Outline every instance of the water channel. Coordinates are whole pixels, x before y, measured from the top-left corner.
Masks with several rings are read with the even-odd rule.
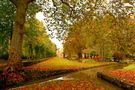
[[[92,80],[96,85],[97,86],[106,88],[104,89],[106,90],[124,90],[124,89],[117,87],[117,86],[110,83],[106,81],[99,78],[97,78],[97,72],[105,72],[110,70],[121,69],[126,66],[128,65],[117,64],[117,65],[104,66],[90,69],[76,72],[71,73],[61,76],[61,77],[50,80],[48,81],[61,80],[72,80],[76,79],[74,80],[79,79],[83,79]]]

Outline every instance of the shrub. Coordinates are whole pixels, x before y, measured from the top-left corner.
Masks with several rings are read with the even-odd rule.
[[[114,61],[119,62],[124,58],[124,54],[122,52],[116,51],[113,53],[113,57]]]
[[[14,86],[22,85],[24,82],[24,75],[19,72],[16,72],[10,67],[8,68],[7,69],[3,71],[2,76],[2,83],[4,80],[5,84],[4,82],[5,85],[3,86],[9,86],[16,85]]]

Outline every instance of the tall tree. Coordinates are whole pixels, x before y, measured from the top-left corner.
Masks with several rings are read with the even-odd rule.
[[[8,65],[9,67],[13,67],[15,69],[21,69],[22,65],[21,59],[22,49],[23,36],[24,26],[26,15],[26,11],[28,7],[29,3],[33,2],[34,1],[36,0],[10,0],[16,7],[16,12],[15,21],[13,27],[13,32],[12,39],[9,52]],[[39,3],[40,4],[42,4],[46,2],[50,2],[49,1],[43,0],[43,2],[42,1],[42,0],[41,1],[42,3],[40,3],[40,0]],[[61,1],[61,3],[63,3],[67,5],[68,7],[68,4],[62,0]]]
[[[15,8],[12,3],[8,0],[1,0],[0,3],[0,14],[1,12],[0,17],[0,55],[1,57],[6,56],[7,58],[8,54],[8,50],[9,46],[8,48],[9,45],[12,33],[13,24],[14,18]]]
[[[22,49],[23,38],[24,26],[26,15],[26,11],[28,6],[30,2],[35,1],[33,0],[10,0],[16,7],[16,12],[15,21],[13,27],[13,33],[11,43],[9,52],[8,65],[10,67],[12,67],[17,70],[21,69],[22,65],[21,59]]]
[[[33,59],[44,58],[51,56],[53,56],[55,53],[55,46],[51,41],[49,38],[49,36],[48,36],[44,26],[43,22],[41,22],[35,18],[31,18],[26,24],[25,22],[25,32],[23,44],[23,54],[25,57],[29,57],[29,59]]]

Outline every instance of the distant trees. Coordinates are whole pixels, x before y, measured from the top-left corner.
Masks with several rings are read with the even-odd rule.
[[[77,23],[73,26],[71,28],[69,32],[68,31],[68,35],[65,39],[64,44],[64,51],[68,56],[70,59],[73,55],[77,57],[75,58],[81,58],[82,57],[81,52],[84,48],[85,50],[86,45],[85,47],[86,41],[85,35],[86,36],[85,34],[87,33],[83,33],[81,25],[82,23],[79,22]]]
[[[124,58],[124,56],[123,52],[122,52],[117,51],[113,52],[113,56],[112,54],[114,61],[119,62]]]
[[[132,2],[131,6],[125,6],[125,2],[124,2],[120,0],[113,0],[111,3],[111,0],[108,4],[108,6],[104,6],[104,10],[103,8],[100,12],[96,13],[97,9],[93,9],[93,11],[85,13],[83,18],[80,20],[79,20],[72,25],[70,26],[68,35],[67,36],[65,40],[64,46],[65,52],[71,52],[69,53],[75,52],[77,56],[77,52],[74,47],[80,46],[83,47],[80,51],[81,53],[84,48],[89,49],[89,52],[94,51],[92,50],[96,51],[96,53],[101,55],[103,60],[107,59],[112,57],[113,53],[111,52],[115,51],[124,53],[126,55],[133,55],[133,51],[135,50],[134,45],[134,41],[133,39],[135,35],[134,33],[135,27],[134,27],[135,22],[134,19],[131,19],[132,14],[134,13],[132,5],[133,4]],[[71,37],[74,38],[78,38],[78,39],[75,44],[74,44],[75,42],[71,39],[70,39]],[[80,32],[79,33],[75,33],[73,37],[72,34],[75,32]],[[102,7],[102,4],[100,4],[99,8]],[[67,45],[69,42],[70,40],[70,44],[68,45]],[[69,51],[72,49],[74,51]],[[132,50],[131,48],[132,45]],[[80,43],[81,41],[81,45]],[[71,45],[73,44],[75,45]]]
[[[0,14],[1,12],[0,17],[0,57],[4,57],[7,58],[8,56],[8,54],[9,44],[12,37],[11,38],[12,34],[12,31],[14,18],[15,8],[12,3],[8,0],[1,0],[0,3]]]
[[[25,25],[25,32],[24,37],[23,50],[23,54],[24,56],[29,58],[30,59],[39,58],[43,58],[55,55],[56,49],[55,43],[54,45],[49,38],[49,35],[48,37],[46,30],[45,32],[45,28],[43,24],[43,23],[34,18],[31,18]]]
[[[13,26],[12,35],[12,39],[10,43],[9,56],[8,65],[15,68],[21,68],[21,58],[23,41],[24,31],[24,25],[27,20],[28,22],[30,18],[34,16],[34,14],[42,9],[46,16],[47,17],[45,21],[46,21],[47,25],[46,25],[48,30],[52,31],[56,30],[57,31],[56,35],[61,38],[62,36],[66,35],[68,35],[64,33],[67,32],[72,33],[68,31],[71,25],[75,28],[71,30],[73,31],[77,26],[74,27],[75,24],[79,22],[81,26],[76,30],[81,30],[82,28],[82,34],[79,35],[79,38],[85,39],[81,41],[88,41],[90,42],[84,42],[85,45],[81,45],[80,41],[82,40],[77,37],[72,37],[73,39],[78,41],[78,46],[76,46],[74,51],[78,53],[79,56],[81,51],[81,49],[89,47],[94,45],[96,46],[91,48],[96,48],[99,52],[99,47],[104,57],[104,52],[108,52],[103,48],[110,47],[112,47],[108,43],[106,47],[106,43],[111,41],[113,40],[107,40],[108,36],[105,36],[106,30],[107,32],[108,27],[104,26],[102,19],[103,20],[105,20],[104,17],[107,13],[113,15],[110,15],[113,20],[114,18],[114,21],[110,21],[110,22],[114,22],[114,26],[112,25],[113,33],[117,33],[119,36],[119,32],[115,31],[121,29],[120,32],[124,33],[126,32],[122,32],[127,28],[125,22],[125,17],[127,17],[132,14],[133,14],[134,11],[132,6],[125,6],[125,3],[128,3],[132,5],[134,4],[134,2],[129,0],[113,0],[107,3],[106,0],[66,0],[68,1],[60,0],[50,0],[48,1],[44,0],[40,0],[36,1],[36,4],[36,5],[31,4],[30,3],[36,0],[8,0],[12,2],[13,10],[9,12],[11,12],[11,14],[15,12],[15,18],[13,14],[13,20],[11,19],[9,20],[13,21],[9,27]],[[124,46],[126,45],[127,48],[131,50],[131,49],[127,47],[128,45],[126,44],[121,43],[121,41],[120,40],[119,47],[122,51]],[[32,47],[29,43],[29,55],[31,56],[32,52],[33,52],[31,48]],[[90,36],[91,34],[92,38],[88,37],[87,40],[83,37],[88,36],[86,35]],[[5,5],[2,3],[6,1],[6,0],[2,0],[0,3],[1,5]],[[29,8],[28,6],[33,6],[31,10]],[[41,46],[37,46],[36,48],[41,47],[43,46],[41,44]],[[78,31],[74,31],[76,32],[72,34],[74,34],[78,33]],[[4,8],[2,8],[2,12],[4,12]],[[73,47],[76,43],[76,42],[72,45]],[[0,46],[4,49],[6,47]],[[10,16],[8,14],[4,16]],[[117,41],[116,38],[114,41],[118,42]],[[6,44],[4,46],[9,47]],[[41,7],[35,6],[37,5],[38,5]],[[105,27],[103,29],[102,26],[103,26]],[[6,7],[6,5],[2,7]],[[1,36],[1,38],[5,38],[3,37]],[[127,49],[123,51],[125,52]],[[8,2],[8,3],[12,4],[9,2]],[[0,42],[3,43],[3,41]],[[31,11],[30,13],[29,10]],[[84,33],[87,32],[89,33]],[[53,34],[55,33],[50,33]],[[75,49],[78,48],[80,49]],[[108,49],[111,50],[110,48]]]

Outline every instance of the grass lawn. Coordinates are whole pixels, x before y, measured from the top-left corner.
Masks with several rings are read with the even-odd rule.
[[[90,67],[97,66],[101,65],[115,63],[113,62],[97,62],[91,59],[84,59],[80,60],[84,62],[82,62],[74,61],[62,58],[57,57],[51,58],[49,59],[44,61],[42,58],[43,62],[29,66],[28,67],[36,68],[40,68],[55,69],[63,69],[61,68],[65,69],[69,69],[74,67],[75,68],[85,68]],[[7,60],[4,60],[0,59],[0,67],[1,67],[7,64]],[[23,62],[28,62],[25,60],[23,60]],[[31,61],[33,60],[28,60]]]
[[[128,66],[123,68],[125,70],[134,70],[135,72],[135,64],[132,64]]]
[[[67,59],[56,57],[52,58],[51,58],[47,60],[40,63],[36,64],[26,67],[27,68],[36,69],[40,69],[38,68],[42,69],[53,70],[70,69],[85,68],[97,66],[111,64],[115,63],[113,62],[99,62],[93,61],[95,60],[86,63],[84,62],[72,61]],[[86,60],[89,61],[89,59]]]

